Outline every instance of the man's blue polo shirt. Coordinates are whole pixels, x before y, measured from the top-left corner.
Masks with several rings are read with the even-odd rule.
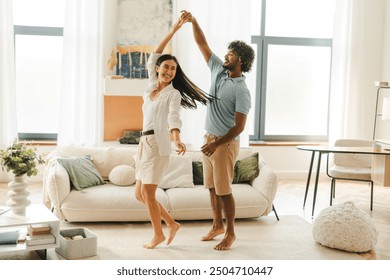
[[[234,78],[229,78],[227,70],[223,66],[223,61],[213,53],[208,62],[208,66],[211,71],[211,85],[209,94],[217,98],[212,100],[210,104],[207,106],[207,110],[205,128],[207,132],[219,136],[225,135],[235,124],[235,112],[239,112],[247,115],[251,107],[251,99],[250,92],[245,82],[245,76]]]

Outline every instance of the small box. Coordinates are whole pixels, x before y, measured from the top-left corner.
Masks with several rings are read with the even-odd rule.
[[[85,228],[74,228],[72,229],[60,230],[60,247],[58,247],[54,250],[66,259],[77,259],[89,257],[97,255],[97,236]],[[64,238],[71,238],[78,235],[84,237],[81,239],[75,239],[77,240],[69,239]]]

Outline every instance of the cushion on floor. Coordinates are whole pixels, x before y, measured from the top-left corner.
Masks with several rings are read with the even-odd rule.
[[[323,209],[313,223],[313,236],[316,242],[317,242],[324,246],[350,252],[366,252],[374,249],[377,241],[377,231],[368,214],[355,206],[352,202],[347,202],[340,205],[336,205]]]

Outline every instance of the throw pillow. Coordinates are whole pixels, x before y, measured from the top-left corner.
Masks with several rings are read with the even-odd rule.
[[[258,158],[259,154],[258,153],[254,153],[251,155],[241,160],[237,160],[234,167],[234,171],[233,184],[242,183],[246,183],[250,182],[258,176],[260,171],[259,169],[258,162]]]
[[[192,161],[192,167],[193,177],[193,181],[194,185],[203,185],[203,165],[201,161]]]
[[[136,180],[135,177],[135,171],[134,167],[127,165],[119,165],[115,167],[114,167],[109,174],[109,178],[110,182],[116,185],[121,186],[129,186],[134,184]]]
[[[86,156],[80,157],[62,158],[58,158],[57,161],[64,167],[68,174],[71,182],[75,189],[80,190],[94,186],[104,184],[104,182],[101,175],[96,168],[92,161],[92,157],[88,155]]]
[[[163,189],[173,188],[178,187],[194,187],[192,171],[192,161],[191,157],[187,156],[175,155],[171,155],[167,168],[164,172],[163,177],[160,183],[159,187]]]

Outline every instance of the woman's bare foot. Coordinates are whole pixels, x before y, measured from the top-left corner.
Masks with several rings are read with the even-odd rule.
[[[147,249],[152,249],[156,247],[156,246],[160,244],[165,240],[165,236],[163,235],[161,236],[155,236],[151,241],[149,244],[144,244],[143,247]]]
[[[236,238],[237,237],[233,234],[234,235],[228,234],[226,234],[222,241],[213,248],[216,250],[229,250],[231,247]]]
[[[167,226],[169,233],[167,241],[167,243],[165,244],[169,245],[171,243],[180,227],[180,224],[176,222],[171,225]]]
[[[224,233],[225,232],[224,228],[218,228],[216,229],[212,228],[208,233],[208,234],[202,237],[201,240],[204,241],[209,241],[213,239],[217,236]]]

